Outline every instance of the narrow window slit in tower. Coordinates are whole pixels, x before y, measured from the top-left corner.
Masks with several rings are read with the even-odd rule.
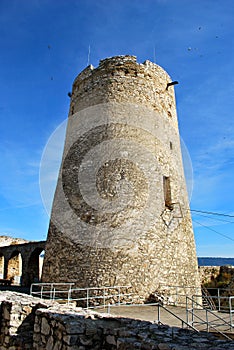
[[[164,197],[165,203],[165,207],[171,210],[173,209],[173,207],[171,197],[171,193],[170,178],[165,176],[163,178]]]
[[[170,142],[170,150],[174,149],[173,148],[173,145],[171,141]]]

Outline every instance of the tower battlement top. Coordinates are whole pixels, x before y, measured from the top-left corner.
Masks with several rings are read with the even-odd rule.
[[[95,73],[99,72],[100,73],[112,73],[115,71],[119,71],[123,70],[125,73],[125,75],[131,75],[136,76],[141,75],[149,75],[151,70],[153,74],[159,74],[164,76],[164,78],[167,82],[172,81],[170,77],[164,69],[149,60],[147,60],[142,63],[137,63],[137,57],[132,55],[118,55],[116,56],[110,57],[100,60],[99,64],[96,68],[92,65],[87,66],[75,79],[74,84],[80,83],[81,82]]]
[[[167,114],[177,130],[177,119],[175,105],[174,88],[167,89],[172,80],[165,70],[156,64],[148,60],[142,63],[137,63],[137,56],[125,55],[119,55],[101,60],[96,68],[90,65],[83,70],[77,77],[74,82],[71,96],[70,115],[72,115],[78,111],[91,106],[109,102],[141,104],[147,106],[161,114]]]
[[[119,64],[117,63],[123,64],[127,62],[132,62],[136,63],[137,61],[137,57],[133,55],[116,55],[118,56],[114,56],[103,59],[99,61],[99,66],[105,65],[105,64],[110,62],[111,64],[115,63]]]

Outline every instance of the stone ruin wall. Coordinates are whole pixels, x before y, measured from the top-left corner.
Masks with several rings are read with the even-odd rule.
[[[143,301],[155,290],[165,291],[165,285],[176,285],[191,287],[191,294],[195,294],[200,287],[194,239],[183,171],[174,94],[174,89],[171,85],[167,90],[167,85],[171,80],[167,73],[160,67],[148,61],[143,64],[138,64],[134,56],[119,56],[113,58],[102,60],[97,68],[87,67],[74,81],[70,107],[64,155],[54,200],[48,236],[42,277],[44,282],[74,282],[80,287],[96,286],[131,285],[134,293]],[[135,140],[139,144],[150,149],[156,158],[159,165],[155,171],[155,186],[152,206],[155,210],[155,216],[146,212],[142,220],[154,222],[148,231],[144,232],[137,227],[131,217],[131,207],[117,217],[103,217],[87,206],[77,189],[79,184],[74,185],[77,175],[75,161],[81,162],[77,154],[88,151],[93,147],[94,132],[93,128],[80,142],[75,143],[77,118],[88,117],[92,123],[92,112],[100,108],[106,125],[110,122],[110,116],[127,117],[126,108],[130,108],[133,117],[140,123],[150,117],[155,117],[151,127],[157,135],[156,141],[141,129],[113,125],[97,136],[99,142],[106,138]],[[76,228],[87,223],[98,230],[103,220],[109,220],[110,226],[109,232],[114,246],[100,247],[96,244],[82,242],[78,244],[74,236],[88,233]],[[147,189],[144,185],[144,177],[138,176],[136,166],[125,168],[135,188],[140,194],[134,203],[135,209],[141,213],[144,203],[144,196],[147,197]],[[171,196],[175,206],[173,210],[166,208],[163,190],[163,176],[171,178]],[[120,246],[114,244],[117,239],[112,232],[123,224],[123,232],[127,231],[129,242]],[[105,172],[101,172],[97,184],[101,196],[105,197],[107,189],[104,184]],[[60,219],[66,221],[66,230],[61,229],[57,223]],[[116,163],[106,170],[110,173],[116,172]],[[66,199],[60,204],[61,193],[66,191]],[[71,220],[77,220],[72,228]],[[124,165],[121,159],[119,169]],[[101,228],[97,236],[102,234]],[[73,153],[68,150],[73,147]],[[110,199],[112,193],[108,193]],[[71,207],[73,212],[69,214]]]
[[[214,286],[212,287],[217,288],[224,288],[222,284],[226,286],[225,287],[233,290],[234,288],[234,267],[232,266],[225,265],[223,266],[199,266],[199,271],[201,283],[202,285],[207,283],[211,284],[216,281],[216,287]],[[217,283],[218,282],[222,282],[220,287]]]
[[[170,327],[166,325],[158,325],[152,322],[143,321],[97,313],[92,311],[85,311],[79,308],[64,306],[22,294],[9,292],[0,293],[0,350],[95,350],[133,350],[137,349],[146,350],[193,350],[197,349],[210,350],[231,350],[234,346],[234,342],[229,342],[215,338],[213,335],[202,332],[200,334],[184,329],[176,327]]]
[[[199,272],[200,276],[201,284],[204,284],[210,282],[219,275],[221,266],[199,266]]]

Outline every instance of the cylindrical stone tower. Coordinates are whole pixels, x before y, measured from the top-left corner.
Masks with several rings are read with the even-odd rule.
[[[100,61],[98,68],[89,66],[74,80],[63,157],[53,204],[46,248],[43,270],[43,282],[75,282],[77,287],[131,285],[133,293],[145,300],[155,291],[163,292],[173,286],[180,286],[182,292],[192,295],[200,285],[194,239],[183,169],[174,93],[170,77],[161,67],[149,61],[138,64],[135,56],[117,56]]]

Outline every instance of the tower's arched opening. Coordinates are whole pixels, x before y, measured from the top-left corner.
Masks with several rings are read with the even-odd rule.
[[[5,260],[3,255],[1,253],[0,255],[0,279],[3,279],[4,277],[4,266]]]
[[[13,284],[16,284],[20,285],[21,284],[22,270],[22,258],[20,252],[16,251],[14,251],[11,255],[11,257],[8,262],[7,273],[7,279],[11,279]]]
[[[40,253],[39,258],[39,281],[41,281],[42,273],[43,264],[45,252],[45,250],[44,250]]]
[[[29,285],[33,283],[38,282],[41,280],[42,269],[44,256],[44,250],[41,248],[36,248],[32,253],[29,259],[28,264],[28,281]]]

